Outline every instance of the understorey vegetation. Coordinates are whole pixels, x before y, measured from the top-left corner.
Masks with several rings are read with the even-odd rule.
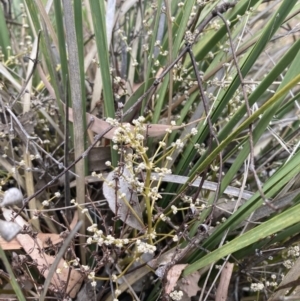
[[[199,300],[300,300],[300,261],[299,108],[300,56],[299,23],[300,2],[295,0],[227,0],[164,1],[66,0],[7,0],[0,3],[0,300],[98,300],[112,301]]]

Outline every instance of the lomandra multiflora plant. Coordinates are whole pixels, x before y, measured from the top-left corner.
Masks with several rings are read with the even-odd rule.
[[[299,276],[299,167],[299,121],[298,115],[299,51],[298,20],[299,4],[297,0],[181,1],[94,1],[48,1],[45,7],[41,0],[0,1],[0,40],[1,106],[0,143],[1,187],[7,194],[18,191],[17,202],[8,202],[3,193],[1,222],[5,231],[1,239],[1,281],[0,298],[7,298],[1,288],[15,291],[9,297],[68,300],[127,300],[129,296],[135,300],[217,300],[250,298],[276,300],[298,297],[296,287]]]
[[[170,163],[173,159],[172,155],[177,150],[181,151],[190,138],[197,134],[197,129],[193,128],[190,133],[182,140],[178,139],[168,147],[166,143],[172,131],[172,127],[159,126],[161,133],[165,127],[165,132],[154,153],[150,158],[147,154],[149,150],[145,144],[148,133],[153,131],[153,127],[146,124],[144,116],[132,121],[133,126],[129,124],[125,124],[115,119],[109,118],[105,120],[115,128],[112,138],[113,148],[119,155],[120,160],[117,167],[113,167],[109,160],[105,164],[113,170],[107,175],[93,173],[92,176],[99,178],[103,182],[103,193],[114,216],[112,226],[103,228],[102,224],[95,224],[88,212],[84,209],[91,223],[87,230],[92,235],[87,238],[87,245],[94,244],[100,246],[105,256],[110,257],[113,251],[120,259],[119,269],[112,269],[112,279],[115,284],[115,298],[120,294],[119,284],[123,282],[123,276],[134,267],[141,266],[146,263],[156,270],[159,266],[159,262],[154,258],[157,248],[167,245],[171,247],[176,245],[186,234],[186,227],[193,221],[196,212],[204,209],[205,205],[198,198],[192,203],[192,198],[182,195],[178,198],[171,195],[172,199],[165,208],[160,208],[157,202],[163,198],[163,192],[161,192],[161,186],[166,175],[171,175]],[[89,277],[92,281],[92,286],[96,286],[96,280],[103,280],[103,277],[96,277],[97,270],[91,272]],[[179,255],[174,250],[169,259],[177,260],[185,254],[186,250]],[[161,279],[166,273],[168,263],[162,261],[161,265],[165,266],[163,272],[157,272]],[[190,210],[193,213],[183,220],[182,213]],[[123,226],[119,228],[116,225],[123,221]],[[139,286],[143,287],[145,283],[139,281]],[[180,209],[175,206],[180,202]],[[172,122],[176,129],[175,123]]]

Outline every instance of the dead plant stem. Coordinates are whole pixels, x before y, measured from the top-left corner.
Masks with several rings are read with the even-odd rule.
[[[240,79],[243,95],[245,102],[248,117],[252,116],[251,115],[251,110],[249,104],[247,93],[245,87],[244,79],[237,60],[231,35],[229,26],[223,15],[218,12],[217,14],[221,19],[224,23],[226,27],[228,35],[234,63],[236,67],[239,79]],[[253,123],[249,123],[249,135],[250,157],[250,169],[253,173],[256,183],[257,187],[262,198],[264,202],[274,210],[276,211],[278,209],[268,201],[265,195],[261,186],[259,178],[255,169],[254,153],[253,134]]]

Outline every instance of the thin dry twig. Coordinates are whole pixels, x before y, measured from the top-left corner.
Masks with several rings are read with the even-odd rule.
[[[73,162],[68,167],[40,189],[36,191],[33,195],[29,196],[27,199],[23,200],[23,204],[22,208],[18,211],[14,217],[17,217],[24,209],[30,200],[37,196],[41,193],[47,188],[53,184],[57,180],[67,172],[76,164],[81,160],[87,156],[91,150],[106,133],[110,131],[113,127],[111,126],[112,127],[108,127],[103,133],[96,135],[94,142]]]
[[[217,13],[223,13],[227,11],[228,9],[233,8],[236,4],[236,2],[232,3],[228,3],[226,2],[216,7],[201,23],[197,28],[197,33],[195,36],[194,42],[190,45],[185,46],[176,59],[167,67],[165,69],[161,74],[153,83],[145,93],[137,99],[136,103],[129,108],[124,114],[124,118],[126,116],[134,110],[140,109],[139,108],[141,104],[141,103],[147,95],[151,93],[154,89],[155,90],[162,80],[170,71],[174,66],[176,64],[182,59],[196,41],[198,37],[200,34],[204,29],[211,21],[213,19],[219,14]]]
[[[64,255],[70,243],[81,227],[82,225],[82,221],[79,221],[74,228],[69,234],[67,238],[65,239],[63,244],[59,252],[56,256],[56,257],[49,270],[48,275],[45,281],[44,285],[44,289],[40,297],[40,301],[45,300],[46,294],[52,278],[55,272],[57,267]]]
[[[218,12],[217,13],[217,14],[224,23],[226,27],[229,39],[231,51],[232,51],[233,58],[241,84],[243,95],[245,101],[248,118],[249,117],[251,116],[251,111],[247,94],[245,87],[244,79],[237,60],[231,35],[229,26],[223,15]],[[252,122],[249,126],[249,134],[250,156],[250,169],[253,173],[256,183],[258,189],[263,201],[275,211],[279,210],[272,204],[268,201],[262,189],[259,178],[255,169],[254,149],[253,138],[253,126]]]
[[[208,104],[208,100],[204,90],[203,83],[198,70],[195,58],[192,52],[191,48],[188,48],[188,52],[190,56],[195,73],[201,97],[202,97],[203,103],[204,108],[206,116],[210,134],[209,143],[209,150],[211,149],[212,145],[212,138],[214,138],[218,146],[219,142],[211,121],[209,114]],[[214,198],[213,204],[216,204],[219,197],[220,187],[220,186],[222,179],[222,153],[220,153],[219,156],[219,171],[217,187],[216,192]],[[199,187],[193,198],[194,202],[195,201],[199,194],[201,190],[204,183],[204,177],[203,175],[202,182]]]
[[[37,49],[35,59],[27,58],[33,61],[33,66],[31,71],[22,88],[19,93],[15,98],[11,104],[10,106],[11,110],[17,101],[25,91],[28,83],[33,75],[34,72],[39,62],[38,57],[39,52],[39,48],[41,33],[41,29],[38,33]]]

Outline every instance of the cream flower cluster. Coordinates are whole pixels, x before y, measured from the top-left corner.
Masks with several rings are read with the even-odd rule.
[[[181,300],[183,296],[183,293],[184,292],[175,290],[173,291],[169,294],[172,300],[176,301],[180,301]]]
[[[103,231],[98,229],[96,224],[93,224],[87,228],[87,231],[93,233],[93,235],[86,240],[87,244],[97,243],[100,246],[104,245],[109,246],[113,245],[119,248],[121,248],[130,243],[135,244],[137,253],[145,254],[147,253],[152,254],[156,251],[156,247],[140,240],[140,239],[135,240],[135,239],[130,240],[130,239],[125,238],[125,239],[116,238],[111,235],[104,236]],[[149,235],[153,240],[156,236],[156,232],[154,231]]]
[[[142,240],[138,240],[136,241],[137,251],[139,253],[143,253],[143,254],[147,253],[152,254],[156,251],[156,247],[154,246],[141,241]]]
[[[134,125],[133,129],[129,123],[125,123],[121,124],[116,120],[109,118],[106,121],[112,125],[116,127],[112,140],[116,145],[115,145],[114,149],[118,149],[117,144],[130,144],[131,148],[140,150],[139,151],[139,153],[145,153],[147,149],[143,147],[143,140],[145,139],[146,125],[144,124],[145,120],[145,118],[141,116],[137,119],[132,121]]]
[[[97,243],[100,246],[105,245],[107,246],[114,245],[120,248],[121,248],[125,245],[128,245],[130,241],[126,238],[127,239],[121,239],[115,238],[111,235],[107,235],[107,236],[104,235],[102,230],[98,230],[97,225],[95,224],[92,225],[87,228],[88,233],[89,232],[93,232],[94,233],[93,236],[89,237],[86,242],[87,242],[87,244]]]

